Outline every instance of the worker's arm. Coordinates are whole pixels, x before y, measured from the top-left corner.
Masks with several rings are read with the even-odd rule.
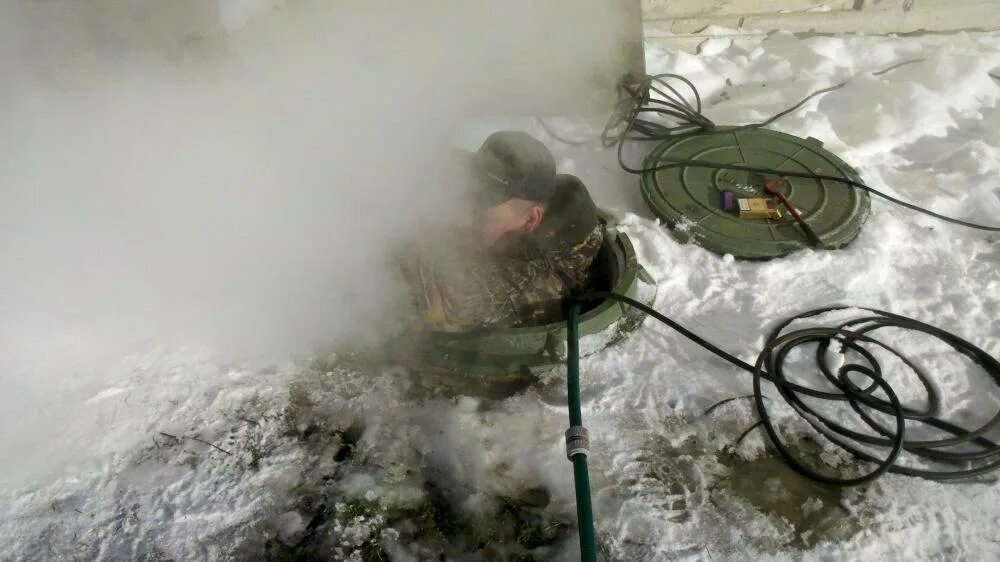
[[[590,267],[603,239],[603,230],[599,228],[580,243],[535,254],[517,252],[504,255],[471,251],[467,248],[460,250],[438,244],[432,248],[425,244],[414,246],[408,278],[414,290],[417,308],[427,328],[444,331],[463,331],[482,327],[501,326],[534,325],[561,320],[562,302],[571,291],[580,290],[586,283]]]

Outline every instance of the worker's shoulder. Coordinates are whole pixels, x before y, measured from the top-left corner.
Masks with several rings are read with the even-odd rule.
[[[546,207],[545,216],[539,227],[538,237],[546,246],[555,247],[575,246],[588,238],[600,224],[597,208],[586,187],[580,178],[569,174],[558,174],[556,178],[555,190]]]
[[[575,215],[582,214],[593,217],[596,225],[597,208],[586,186],[579,177],[569,174],[556,174],[554,193],[548,204],[548,211],[552,212],[557,215]]]

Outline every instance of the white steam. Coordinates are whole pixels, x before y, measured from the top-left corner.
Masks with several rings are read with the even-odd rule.
[[[397,2],[393,1],[208,2],[17,0],[0,6],[0,391],[0,452],[17,459],[52,427],[73,422],[68,412],[101,386],[102,375],[124,353],[153,345],[204,345],[229,358],[290,353],[312,344],[379,330],[392,321],[400,291],[391,252],[401,241],[454,212],[460,185],[444,170],[450,141],[466,119],[480,115],[576,113],[603,106],[621,59],[620,17],[606,0]]]

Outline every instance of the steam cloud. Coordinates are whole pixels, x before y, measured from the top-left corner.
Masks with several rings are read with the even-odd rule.
[[[24,424],[59,426],[71,415],[57,403],[78,404],[100,388],[103,368],[124,352],[154,343],[207,345],[230,357],[293,352],[315,341],[357,336],[390,323],[400,297],[391,251],[400,241],[455,213],[459,186],[446,172],[447,149],[466,118],[487,115],[578,113],[606,106],[611,67],[618,67],[622,52],[614,2],[592,0],[403,2],[386,0],[270,2],[15,0],[0,7],[0,355],[0,451],[15,460],[28,452]]]

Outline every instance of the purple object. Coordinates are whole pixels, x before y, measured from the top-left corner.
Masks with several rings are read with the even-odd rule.
[[[729,191],[722,191],[722,206],[723,210],[731,212],[735,210],[735,198],[733,192]]]

